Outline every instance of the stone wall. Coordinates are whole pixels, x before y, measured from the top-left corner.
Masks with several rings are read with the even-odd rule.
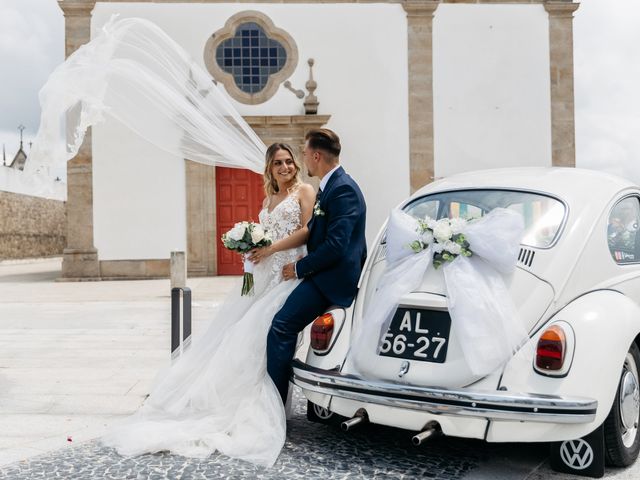
[[[57,255],[61,255],[65,246],[65,229],[66,223],[65,214],[66,202],[0,191],[0,260],[5,259],[27,258]]]

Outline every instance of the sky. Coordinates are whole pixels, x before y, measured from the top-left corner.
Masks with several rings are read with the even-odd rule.
[[[575,79],[576,159],[577,166],[605,170],[630,178],[640,185],[640,46],[640,0],[583,0],[574,17],[574,59]],[[18,125],[23,124],[26,128],[24,134],[26,143],[35,136],[39,122],[38,92],[55,66],[64,60],[64,18],[55,0],[0,0],[0,144],[5,144],[8,158],[12,157],[19,143]]]
[[[55,66],[64,61],[64,19],[62,13],[55,0],[0,0],[0,143],[5,144],[8,157],[12,158],[18,147],[19,139],[17,127],[22,123],[26,128],[24,133],[26,141],[34,137],[39,124],[40,109],[38,99],[38,92]]]

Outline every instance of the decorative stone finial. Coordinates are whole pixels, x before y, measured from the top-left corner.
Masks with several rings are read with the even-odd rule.
[[[287,81],[284,82],[283,86],[290,91],[295,94],[297,98],[301,99],[304,98],[304,91],[302,90],[296,89],[292,86],[291,82],[287,80]]]
[[[310,72],[309,80],[306,82],[305,86],[309,93],[304,102],[305,112],[308,115],[313,114],[317,114],[318,108],[319,103],[317,98],[314,93],[317,88],[317,82],[313,78],[313,73],[312,69],[314,64],[314,59],[310,58],[308,61]]]

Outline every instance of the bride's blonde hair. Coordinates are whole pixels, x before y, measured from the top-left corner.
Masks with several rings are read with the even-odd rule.
[[[293,160],[296,170],[294,181],[294,186],[298,185],[301,181],[301,167],[297,160],[295,155],[294,155],[292,147],[284,143],[273,143],[268,148],[266,152],[266,158],[264,176],[264,189],[267,196],[273,195],[279,192],[278,184],[272,174],[272,168],[275,156],[276,153],[280,150],[284,150],[288,152]]]

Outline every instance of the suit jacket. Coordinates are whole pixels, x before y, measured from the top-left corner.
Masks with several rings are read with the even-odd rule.
[[[314,208],[314,214],[308,224],[309,238],[307,243],[308,255],[296,263],[296,272],[298,277],[313,281],[320,291],[332,304],[346,307],[352,303],[357,290],[357,285],[366,256],[365,220],[366,214],[366,205],[361,190],[352,178],[340,167],[331,176],[325,188],[319,196],[317,203],[321,212]]]

